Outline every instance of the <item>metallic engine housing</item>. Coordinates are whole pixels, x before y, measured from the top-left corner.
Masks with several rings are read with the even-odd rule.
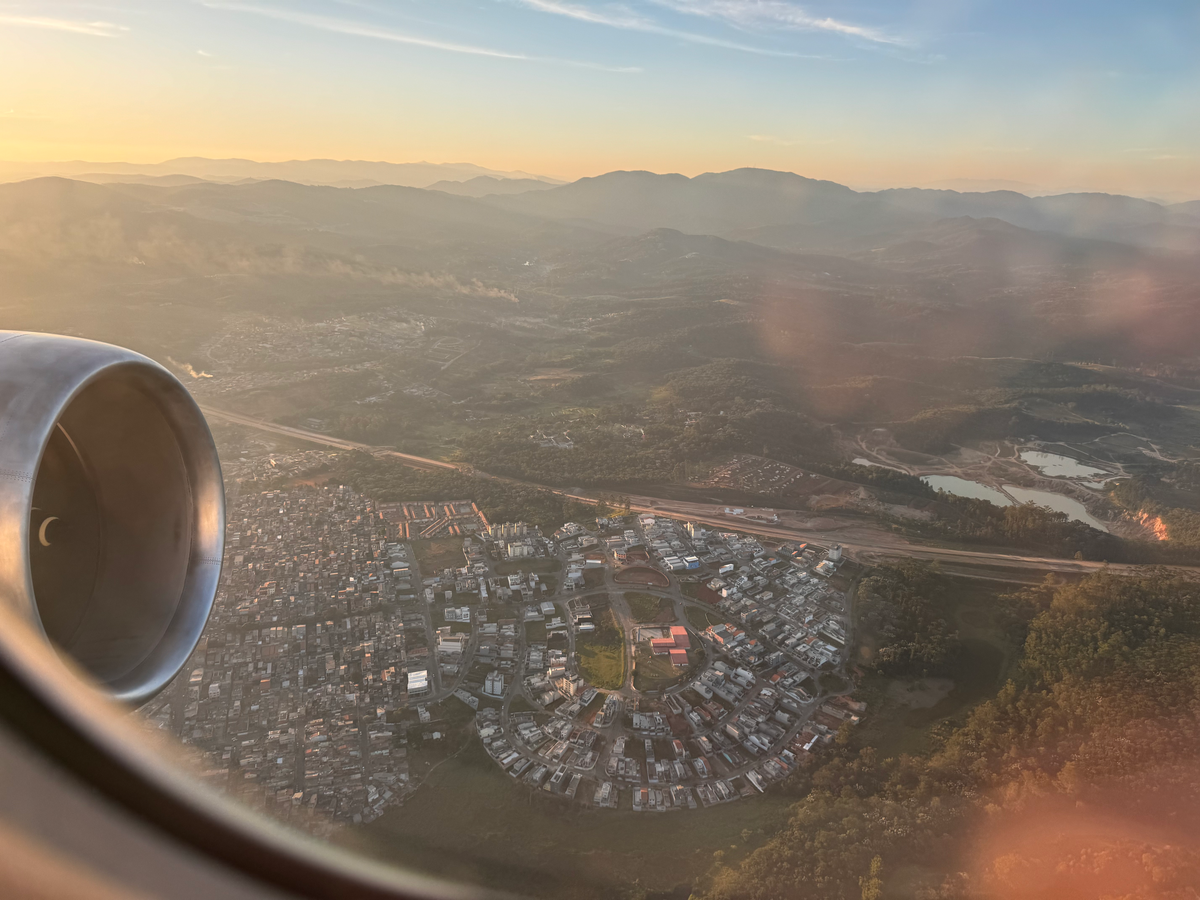
[[[184,386],[162,366],[134,352],[102,343],[53,335],[0,331],[0,603],[29,620],[76,670],[80,670],[117,699],[138,705],[160,691],[178,673],[196,646],[209,615],[219,580],[224,539],[225,501],[218,455],[203,415]]]

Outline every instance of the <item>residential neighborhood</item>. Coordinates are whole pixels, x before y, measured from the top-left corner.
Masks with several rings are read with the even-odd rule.
[[[469,499],[378,504],[343,486],[301,486],[231,495],[228,516],[228,558],[210,627],[180,679],[143,711],[153,726],[176,733],[202,755],[205,779],[318,833],[340,822],[369,822],[410,795],[464,726],[471,727],[501,771],[528,786],[589,806],[649,811],[688,809],[751,797],[791,772],[863,712],[863,705],[822,685],[845,668],[850,599],[839,548],[786,544],[770,550],[752,537],[650,515],[627,515],[566,524],[550,535],[521,522],[490,523]]]

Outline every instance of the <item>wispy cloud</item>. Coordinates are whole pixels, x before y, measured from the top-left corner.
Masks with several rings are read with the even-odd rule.
[[[875,43],[898,45],[906,43],[903,39],[870,27],[855,24],[828,17],[813,16],[801,7],[785,0],[650,0],[658,5],[676,12],[721,21],[744,30],[753,30],[767,28],[785,28],[802,31],[823,31]]]
[[[1134,154],[1145,157],[1154,161],[1165,161],[1191,159],[1194,157],[1190,155],[1179,154],[1170,148],[1159,147],[1157,148],[1130,148],[1120,151],[1124,154]]]
[[[114,37],[129,29],[122,26],[102,21],[85,21],[44,17],[0,14],[0,26],[9,26],[61,31],[99,37]]]
[[[49,118],[42,114],[25,112],[15,109],[0,109],[0,119],[11,121],[20,122],[40,121]]]
[[[516,0],[523,5],[542,12],[563,16],[585,22],[620,29],[655,34],[694,43],[768,56],[796,57],[800,54],[749,45],[711,36],[669,28],[631,11],[625,7],[610,7],[603,10],[588,6],[556,0]]]
[[[456,53],[511,60],[548,63],[620,73],[641,72],[639,67],[617,67],[581,60],[534,56],[521,53],[474,45],[455,43],[402,32],[371,24],[271,7],[216,0],[205,0],[204,6],[214,9],[248,13],[336,33],[422,47]]]

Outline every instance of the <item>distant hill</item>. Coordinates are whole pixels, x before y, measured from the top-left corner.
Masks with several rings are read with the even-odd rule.
[[[114,175],[187,175],[207,180],[232,181],[243,179],[282,179],[304,184],[348,186],[364,186],[382,184],[423,187],[442,181],[463,181],[483,175],[501,178],[524,178],[551,183],[561,183],[547,177],[519,171],[507,172],[465,163],[443,164],[318,159],[265,162],[243,159],[212,159],[189,156],[151,164],[117,162],[105,163],[78,161],[35,163],[0,162],[0,181],[12,181],[45,176],[63,176],[75,178],[98,172]]]
[[[920,185],[928,189],[945,189],[966,192],[983,192],[1004,190],[1017,192],[1030,196],[1049,193],[1034,184],[1004,179],[986,179],[956,178]]]
[[[454,247],[469,246],[477,249],[522,246],[528,239],[544,247],[560,247],[560,239],[569,240],[569,231],[542,219],[499,209],[474,199],[410,187],[386,185],[352,189],[297,184],[289,181],[271,180],[235,185],[199,184],[167,189],[136,185],[113,186],[117,190],[209,220],[274,228],[302,234],[306,241],[331,246],[387,245],[399,252],[431,254]]]
[[[856,203],[858,195],[849,188],[788,173],[754,169],[741,169],[689,178],[678,174],[661,175],[642,171],[621,171],[584,179],[550,190],[489,199],[502,208],[560,219],[594,222],[611,228],[641,231],[656,228],[671,228],[690,233],[724,235],[736,229],[795,222],[803,218],[812,219],[837,214]]]
[[[995,219],[1035,231],[1118,242],[1187,255],[1200,253],[1200,201],[1169,205],[1131,197],[1099,193],[1075,193],[1034,197],[1012,190],[965,191],[919,187],[860,192],[833,182],[811,179],[793,173],[750,168],[694,176],[621,170],[563,185],[543,176],[492,170],[470,164],[398,163],[336,160],[298,160],[268,163],[239,159],[218,160],[195,157],[150,164],[70,162],[43,164],[0,163],[0,178],[26,178],[41,172],[96,182],[178,187],[210,182],[243,186],[269,181],[342,188],[418,187],[478,200],[507,213],[574,224],[592,231],[632,235],[659,228],[745,240],[782,250],[824,253],[845,253],[878,247],[909,231],[926,228],[941,219]]]
[[[189,179],[96,184],[51,177],[0,186],[0,251],[27,259],[69,258],[161,260],[165,244],[194,241],[246,248],[292,243],[336,254],[351,253],[396,266],[425,267],[450,259],[503,259],[506,268],[567,251],[567,266],[588,280],[637,282],[768,273],[772,276],[882,284],[881,269],[942,276],[969,272],[972,283],[994,286],[1017,281],[1031,270],[1041,276],[1067,266],[1076,271],[1111,272],[1159,264],[1145,256],[1145,250],[1171,249],[1191,258],[1200,248],[1200,227],[1180,223],[1200,220],[1146,201],[1103,195],[1069,195],[1032,199],[1009,191],[984,194],[913,190],[861,194],[839,185],[757,169],[694,177],[623,171],[558,187],[543,186],[510,195],[456,196],[446,191],[385,185],[351,189],[269,180],[224,184]],[[506,182],[488,177],[458,186],[465,191],[490,190]],[[998,211],[1004,215],[949,215],[962,209]],[[191,258],[219,259],[216,249]]]
[[[556,184],[531,178],[499,178],[483,175],[463,181],[440,181],[428,186],[427,190],[437,190],[461,196],[480,197],[498,194],[514,194],[553,188]]]
[[[604,240],[607,236],[495,208],[473,199],[409,187],[379,186],[352,190],[272,180],[235,185],[203,182],[171,186],[117,183],[100,185],[60,178],[45,178],[0,185],[0,270],[32,279],[31,284],[54,283],[71,267],[97,270],[97,277],[162,268],[165,273],[211,274],[226,272],[273,275],[338,273],[375,281],[388,278],[387,266],[416,272],[444,268],[450,261],[472,276],[501,260],[513,267],[532,255]]]
[[[190,175],[179,174],[163,175],[149,175],[138,173],[87,173],[73,176],[73,180],[99,184],[147,184],[168,187],[173,187],[191,184],[205,183],[209,180]]]
[[[924,228],[943,218],[997,219],[1027,229],[1192,252],[1194,237],[1188,229],[1200,227],[1195,207],[1185,204],[1169,207],[1137,198],[1097,193],[1031,197],[1009,190],[974,192],[909,188],[860,193],[844,186],[786,173],[753,168],[694,176],[640,172],[615,172],[532,194],[488,198],[488,202],[514,211],[638,232],[654,228],[672,228],[691,233],[705,233],[753,241],[781,249],[833,252],[859,248],[877,238],[905,229]]]
[[[968,275],[977,282],[1012,284],[1033,277],[1040,279],[1059,268],[1092,271],[1121,270],[1141,263],[1146,255],[1144,251],[1126,244],[1087,238],[1080,238],[1022,228],[996,218],[957,217],[942,219],[929,226],[894,236],[880,247],[850,255],[854,258],[909,272],[948,275],[957,272],[960,279]]]
[[[1052,350],[1082,358],[1193,353],[1200,340],[1200,256],[1187,251],[1200,233],[1189,212],[1123,197],[1079,195],[1032,199],[1012,192],[905,191],[866,193],[785,173],[739,170],[697,178],[624,171],[563,186],[478,198],[403,186],[340,188],[283,181],[94,184],[55,177],[0,185],[0,276],[10,326],[77,327],[66,309],[79,309],[115,328],[105,310],[129,309],[127,327],[170,332],[186,316],[196,334],[205,329],[214,302],[231,311],[274,310],[328,316],[420,298],[425,314],[473,321],[476,312],[455,304],[521,301],[521,318],[583,303],[603,318],[610,302],[678,304],[680,324],[690,321],[699,302],[737,311],[769,335],[780,329],[819,342],[905,342],[933,354],[1027,355]],[[1004,215],[945,215],[962,208],[998,210]],[[1041,223],[1037,229],[1014,224],[1011,219]],[[1101,235],[1063,233],[1091,229]]]
[[[1079,235],[1100,235],[1115,229],[1169,221],[1171,214],[1159,204],[1137,198],[1099,193],[1056,195],[1034,198],[1012,191],[994,191],[982,193],[962,193],[955,191],[910,188],[880,191],[876,195],[884,201],[906,209],[944,217],[970,216],[980,218],[997,218],[1022,227]]]
[[[725,285],[727,293],[742,295],[747,279],[841,289],[848,285],[891,285],[909,280],[869,262],[822,255],[787,253],[743,241],[732,241],[708,235],[691,235],[664,228],[649,231],[634,237],[624,237],[573,252],[555,273],[557,277],[586,282],[589,290],[618,290],[651,284],[658,286],[674,282],[693,282],[712,286]]]

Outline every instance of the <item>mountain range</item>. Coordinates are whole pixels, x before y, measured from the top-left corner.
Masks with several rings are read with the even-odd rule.
[[[153,164],[75,161],[29,163],[0,161],[0,181],[16,181],[37,177],[60,176],[100,183],[123,182],[141,182],[154,183],[153,179],[171,179],[170,183],[182,183],[181,178],[229,183],[251,180],[279,179],[303,184],[345,187],[364,187],[384,184],[417,187],[425,187],[441,181],[462,182],[482,175],[502,179],[526,179],[553,184],[563,183],[551,178],[519,171],[505,172],[466,163],[398,163],[371,161],[318,159],[265,162],[243,159],[213,159],[187,156]]]
[[[171,219],[175,233],[221,225],[240,233],[234,239],[296,242],[338,250],[406,256],[409,252],[442,254],[453,247],[469,253],[498,252],[541,257],[563,247],[600,246],[605,240],[665,229],[688,235],[707,235],[775,251],[836,256],[871,264],[912,266],[918,257],[944,265],[950,257],[969,267],[1016,269],[1053,264],[1121,267],[1134,259],[1191,260],[1200,252],[1200,201],[1167,206],[1136,198],[1104,194],[1070,194],[1032,198],[1008,190],[978,193],[918,189],[859,192],[835,183],[769,170],[743,169],[695,176],[620,171],[557,186],[533,179],[478,176],[459,182],[440,180],[427,189],[393,185],[341,188],[274,179],[222,184],[182,175],[153,175],[99,184],[56,177],[0,184],[0,249],[44,255],[68,233],[76,245],[87,235],[97,239],[100,216],[109,230],[124,222],[137,234],[147,221]]]
[[[555,187],[556,183],[539,180],[535,178],[513,177],[500,178],[488,175],[481,175],[464,181],[442,180],[426,187],[431,190],[439,190],[444,192],[463,196],[480,197],[496,194],[514,194],[537,190],[546,190]]]
[[[476,175],[461,182],[433,181],[430,189],[392,185],[343,188],[269,179],[223,183],[160,175],[103,184],[53,177],[0,185],[0,279],[10,309],[36,309],[47,297],[72,298],[92,313],[152,291],[217,298],[245,309],[303,307],[319,315],[355,303],[395,302],[396,292],[419,293],[436,309],[438,296],[527,299],[547,310],[569,298],[650,296],[752,305],[786,319],[820,315],[824,332],[840,341],[905,339],[936,353],[949,351],[1023,355],[1058,351],[1103,357],[1122,347],[1148,355],[1193,354],[1200,337],[1200,203],[1169,205],[1108,194],[1072,194],[1032,198],[1011,191],[975,192],[915,189],[858,192],[839,184],[768,170],[741,169],[697,176],[620,171],[563,185]]]
[[[100,184],[136,184],[172,189],[211,183],[244,186],[257,181],[284,181],[302,185],[358,189],[392,186],[424,188],[478,200],[501,210],[617,234],[635,234],[659,227],[691,234],[710,234],[789,251],[849,253],[875,249],[943,219],[995,219],[1033,231],[1110,241],[1186,254],[1200,252],[1200,201],[1170,204],[1105,193],[1073,193],[1032,197],[1009,189],[980,191],[916,188],[857,191],[834,182],[811,179],[792,173],[748,168],[691,176],[620,170],[564,184],[548,177],[516,171],[502,172],[468,164],[397,163],[336,160],[298,160],[278,162],[191,157],[153,164],[70,162],[37,164],[0,162],[0,179],[22,180],[51,175]]]
[[[838,252],[861,250],[892,241],[909,229],[926,227],[943,218],[994,218],[1025,229],[1107,240],[1186,253],[1200,252],[1200,203],[1187,203],[1167,206],[1136,198],[1098,193],[1029,197],[1012,191],[964,192],[912,188],[860,193],[833,182],[814,180],[790,173],[753,169],[742,169],[693,177],[637,172],[615,172],[543,191],[489,197],[487,202],[513,211],[633,233],[656,227],[741,239],[781,249]]]

